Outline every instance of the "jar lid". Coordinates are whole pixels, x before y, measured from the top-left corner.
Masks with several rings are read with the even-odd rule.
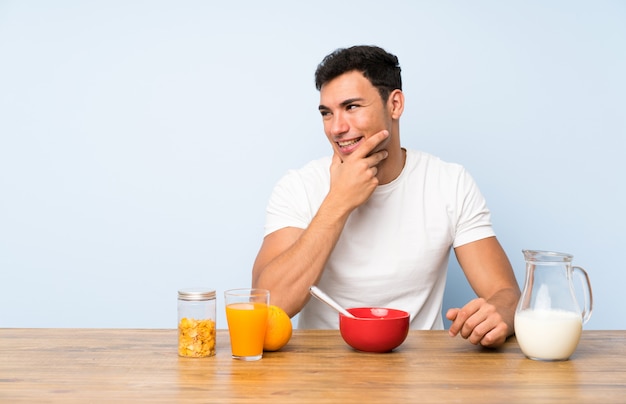
[[[193,301],[198,301],[211,299],[215,299],[215,290],[210,289],[206,288],[185,288],[187,289],[182,289],[178,291],[178,297],[180,300]]]

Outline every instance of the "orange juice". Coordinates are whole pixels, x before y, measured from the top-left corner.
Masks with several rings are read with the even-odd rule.
[[[233,355],[239,357],[249,357],[262,355],[263,351],[263,346],[266,329],[268,312],[268,308],[267,304],[261,303],[233,303],[226,305],[226,313]]]

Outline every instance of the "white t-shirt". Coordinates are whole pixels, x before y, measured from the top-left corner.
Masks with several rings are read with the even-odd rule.
[[[368,201],[352,212],[324,270],[318,286],[345,308],[369,306],[388,307],[408,311],[411,316],[411,329],[443,329],[442,304],[450,249],[474,241],[494,235],[485,201],[474,181],[461,165],[444,162],[424,152],[407,150],[406,163],[402,172],[393,182],[378,186]],[[266,235],[285,227],[307,228],[329,190],[331,157],[326,157],[309,163],[299,170],[291,170],[276,184],[268,205],[265,230]],[[300,313],[298,328],[338,329],[338,313],[317,299],[311,298]]]

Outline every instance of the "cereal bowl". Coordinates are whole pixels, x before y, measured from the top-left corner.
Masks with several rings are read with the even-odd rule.
[[[410,314],[404,311],[390,308],[363,307],[346,309],[357,318],[351,318],[339,313],[339,325],[340,333],[345,342],[354,349],[359,351],[380,353],[389,352],[401,345],[408,335]]]

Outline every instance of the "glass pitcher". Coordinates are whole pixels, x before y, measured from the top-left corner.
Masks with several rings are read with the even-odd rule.
[[[593,304],[591,286],[587,272],[582,268],[571,264],[573,256],[569,254],[545,251],[523,250],[526,264],[526,275],[524,288],[515,313],[514,325],[517,340],[522,351],[528,358],[538,360],[567,360],[576,349],[582,332],[582,327],[590,318]],[[581,280],[584,299],[584,305],[582,311],[576,298],[573,280],[576,273]]]

